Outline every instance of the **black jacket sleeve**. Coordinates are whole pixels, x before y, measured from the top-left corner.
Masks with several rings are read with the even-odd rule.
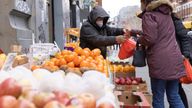
[[[124,28],[115,28],[107,26],[106,25],[107,35],[110,36],[114,36],[123,35],[124,34],[123,29]]]
[[[190,46],[189,36],[187,35],[188,31],[184,26],[182,22],[183,21],[179,19],[175,17],[176,18],[173,18],[174,23],[175,27],[176,37],[178,42],[180,46],[180,48],[182,53],[185,57],[190,58],[190,48],[191,44]]]
[[[100,35],[97,29],[90,24],[85,24],[87,25],[83,25],[80,31],[80,38],[87,42],[89,44],[93,46],[97,46],[98,47],[103,46],[107,46],[112,45],[117,43],[115,37],[116,36],[106,36]]]

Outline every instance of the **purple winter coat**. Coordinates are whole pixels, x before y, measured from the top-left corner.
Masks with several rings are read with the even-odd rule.
[[[139,42],[147,47],[146,54],[147,52],[147,60],[149,68],[149,71],[150,77],[158,79],[169,80],[178,79],[181,77],[186,75],[185,70],[183,63],[183,58],[178,45],[176,41],[175,30],[174,24],[172,20],[171,14],[172,8],[168,0],[156,0],[158,1],[153,1],[146,7],[146,11],[142,16],[142,23],[143,35],[139,40]]]

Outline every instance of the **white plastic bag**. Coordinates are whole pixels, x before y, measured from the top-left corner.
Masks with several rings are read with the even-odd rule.
[[[88,71],[84,73],[82,77],[85,82],[87,89],[86,87],[86,92],[93,94],[96,98],[97,99],[98,99],[104,96],[105,94],[105,86],[107,86],[108,82],[109,82],[105,75],[97,71]]]
[[[40,79],[39,78],[40,88],[39,86],[40,90],[40,91],[45,92],[61,91],[63,91],[64,87],[64,79],[62,75],[57,73],[53,73],[49,75],[47,75],[45,76]]]
[[[0,83],[9,78],[11,78],[11,76],[8,72],[2,71],[0,71]]]
[[[32,77],[32,71],[31,71],[25,67],[23,66],[19,66],[14,68],[10,71],[9,72],[11,76],[12,77],[17,81],[18,81],[24,78],[28,77]]]
[[[64,91],[72,95],[78,95],[84,92],[86,88],[86,86],[84,82],[80,76],[73,73],[68,73],[64,79]]]

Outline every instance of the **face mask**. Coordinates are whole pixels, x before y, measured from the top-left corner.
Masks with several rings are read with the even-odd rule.
[[[103,21],[97,21],[96,24],[100,27],[104,26],[103,25]]]

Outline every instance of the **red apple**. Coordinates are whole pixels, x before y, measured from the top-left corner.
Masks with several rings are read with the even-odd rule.
[[[84,93],[80,95],[79,98],[81,98],[83,101],[83,108],[96,108],[96,101],[95,97],[91,94],[87,93]]]
[[[125,78],[121,77],[120,78],[120,83],[121,85],[125,85],[126,81]]]
[[[139,77],[137,78],[134,79],[139,83],[142,83],[142,81],[143,83],[142,78]]]
[[[70,98],[68,94],[66,92],[58,91],[54,91],[53,93],[55,94],[56,98],[57,101],[65,105],[69,102]]]
[[[135,77],[130,77],[130,78],[132,81],[135,80]]]
[[[0,98],[0,108],[15,108],[15,106],[17,103],[17,101],[15,97],[11,96],[3,96],[1,97]]]
[[[15,79],[9,78],[5,80],[0,84],[0,96],[7,95],[11,95],[17,98],[21,95],[22,91],[21,85],[20,87],[19,85],[16,81]]]
[[[138,82],[135,80],[133,80],[132,83],[132,85],[138,85]]]
[[[120,84],[120,79],[119,78],[115,78],[115,80],[114,78],[115,84]]]
[[[131,80],[127,80],[126,83],[126,85],[131,85],[132,83],[132,81]]]
[[[21,100],[19,100],[14,108],[36,108],[36,106],[34,105],[35,104],[27,100],[23,99]]]
[[[43,108],[66,108],[64,105],[57,101],[51,101],[47,103]]]
[[[38,93],[34,95],[33,102],[36,106],[38,108],[43,108],[45,104],[55,99],[55,95],[52,93],[46,93],[40,92],[42,93]]]
[[[112,104],[108,103],[103,103],[99,104],[97,108],[115,108]]]

